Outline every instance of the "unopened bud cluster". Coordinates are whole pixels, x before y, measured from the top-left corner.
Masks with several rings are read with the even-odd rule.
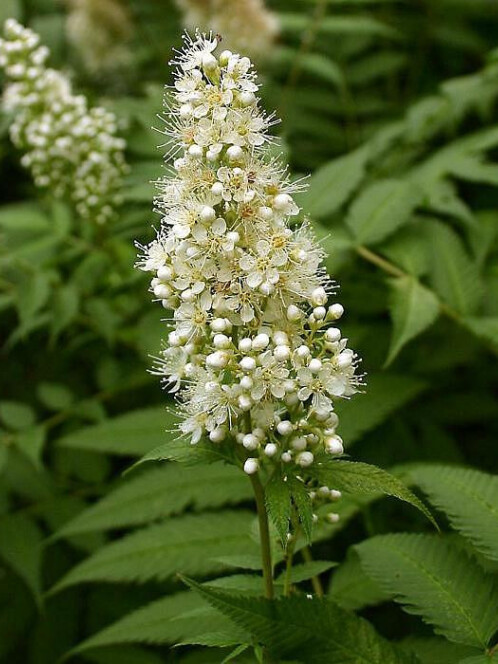
[[[169,127],[173,145],[180,153],[174,161],[176,176],[162,180],[156,204],[163,217],[157,239],[144,249],[139,267],[154,274],[150,289],[166,309],[173,309],[173,328],[155,369],[179,396],[183,419],[179,428],[195,444],[202,440],[238,445],[246,474],[256,473],[262,464],[282,464],[296,472],[312,465],[318,454],[340,455],[344,452],[333,401],[356,393],[360,379],[355,374],[357,360],[336,324],[344,311],[340,304],[329,301],[332,286],[321,265],[323,254],[307,222],[289,228],[289,220],[300,212],[291,194],[300,186],[290,183],[282,165],[267,157],[268,129],[273,120],[260,110],[257,96],[258,88],[250,60],[227,50],[216,56],[217,40],[197,35],[178,55]]]
[[[14,144],[24,152],[21,164],[32,172],[36,186],[49,189],[53,195],[70,199],[81,217],[89,218],[98,223],[103,223],[112,217],[126,167],[123,154],[125,142],[116,135],[117,125],[115,115],[100,107],[89,108],[86,97],[72,94],[70,82],[64,74],[44,66],[50,51],[40,44],[39,36],[13,19],[5,21],[4,38],[0,40],[0,67],[4,70],[9,82],[3,96],[3,108],[14,115],[9,134]]]
[[[268,55],[279,32],[279,27],[277,16],[266,7],[264,0],[177,0],[177,4],[183,12],[183,23],[188,30],[199,28],[207,32],[223,35],[224,47],[245,53],[254,58],[259,60]]]

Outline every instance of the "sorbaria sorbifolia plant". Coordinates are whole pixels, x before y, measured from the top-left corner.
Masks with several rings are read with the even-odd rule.
[[[186,36],[184,47],[173,62],[177,67],[173,90],[168,102],[168,128],[176,175],[161,180],[155,206],[162,216],[158,237],[144,249],[139,267],[154,274],[150,288],[166,310],[173,310],[173,328],[155,370],[178,396],[181,432],[194,445],[229,446],[251,479],[261,503],[261,474],[282,473],[282,481],[298,482],[315,501],[340,498],[340,491],[317,485],[307,471],[324,455],[343,455],[343,442],[336,432],[338,424],[333,401],[354,395],[362,379],[355,373],[358,361],[335,323],[343,315],[343,306],[330,299],[335,287],[322,266],[323,253],[307,220],[294,222],[300,211],[292,195],[304,185],[290,181],[286,168],[268,154],[270,126],[277,121],[259,108],[257,78],[249,59],[226,50],[216,56],[217,38],[198,34],[192,39]]]
[[[46,189],[56,197],[69,199],[80,216],[103,224],[114,215],[126,166],[123,153],[126,142],[117,136],[117,121],[114,114],[101,107],[89,107],[85,96],[73,94],[68,76],[45,65],[50,51],[40,43],[39,36],[13,19],[7,19],[4,28],[4,37],[0,39],[0,68],[4,70],[8,81],[2,103],[3,109],[13,114],[10,135],[12,142],[24,153],[21,164],[32,173],[36,186]]]

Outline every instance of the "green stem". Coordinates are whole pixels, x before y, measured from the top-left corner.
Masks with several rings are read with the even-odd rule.
[[[265,595],[266,599],[273,599],[274,595],[273,578],[273,571],[271,557],[270,537],[268,519],[265,503],[263,486],[257,473],[249,476],[253,488],[257,509],[259,525],[260,537]]]
[[[311,582],[315,593],[318,597],[322,598],[324,595],[323,587],[320,580],[319,576],[315,576],[311,578]],[[308,546],[305,546],[301,551],[302,556],[305,562],[312,562],[313,558],[310,550]]]
[[[290,595],[291,585],[291,577],[293,558],[294,551],[296,540],[295,534],[292,539],[289,541],[286,553],[286,566],[284,582],[284,588],[283,593],[286,598]]]

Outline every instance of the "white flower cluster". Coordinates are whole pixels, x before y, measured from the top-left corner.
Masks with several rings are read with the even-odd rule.
[[[174,325],[156,369],[173,391],[179,391],[183,380],[186,386],[180,393],[180,408],[184,417],[179,429],[195,444],[204,438],[216,443],[232,440],[239,448],[246,473],[256,473],[262,463],[294,464],[303,468],[310,466],[318,453],[343,454],[343,442],[336,432],[338,420],[333,400],[353,395],[361,381],[355,374],[357,359],[335,324],[344,311],[339,303],[329,303],[330,282],[321,266],[322,253],[307,222],[289,228],[289,220],[300,212],[291,194],[301,185],[290,183],[283,167],[267,157],[268,128],[274,121],[258,107],[256,78],[249,59],[225,50],[216,57],[217,39],[196,35],[178,55],[169,129],[175,149],[182,154],[173,161],[177,176],[160,181],[156,203],[163,220],[156,240],[143,249],[140,268],[154,274],[150,288],[166,309],[174,309]]]
[[[132,35],[133,29],[130,16],[122,0],[66,0],[69,10],[66,22],[66,30],[69,41],[76,49],[86,70],[94,75],[109,73],[120,69],[130,64],[132,59],[132,54],[128,43]]]
[[[49,188],[56,197],[68,197],[73,203],[79,215],[102,224],[113,216],[126,166],[123,154],[125,141],[116,136],[117,127],[115,115],[100,107],[88,108],[86,97],[72,95],[70,82],[62,73],[44,66],[50,51],[40,44],[39,36],[13,19],[7,19],[4,29],[4,38],[0,40],[0,65],[9,80],[3,99],[3,108],[13,113],[10,135],[14,145],[25,152],[21,161],[22,165],[30,170],[38,187]]]
[[[177,0],[177,4],[184,13],[184,24],[187,29],[200,29],[223,35],[224,45],[228,48],[245,53],[256,59],[260,60],[268,55],[279,32],[279,25],[276,15],[268,10],[263,0]]]

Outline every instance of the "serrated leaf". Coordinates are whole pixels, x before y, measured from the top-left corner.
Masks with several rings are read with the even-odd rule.
[[[431,503],[447,515],[452,526],[472,542],[476,549],[492,560],[498,561],[498,478],[478,470],[448,466],[427,464],[411,467],[408,472],[414,482],[421,487]]]
[[[117,644],[136,643],[161,644],[178,642],[189,632],[185,630],[184,621],[178,620],[178,616],[199,607],[203,606],[201,599],[192,593],[180,592],[153,602],[127,615],[81,643],[73,650],[72,654],[82,653],[95,648],[106,647]]]
[[[409,276],[389,280],[389,284],[391,288],[390,311],[393,322],[393,330],[386,366],[393,361],[404,345],[428,328],[437,318],[440,308],[439,301],[432,291],[426,288],[416,279]]]
[[[360,556],[363,567],[383,589],[392,594],[408,613],[420,616],[427,623],[433,625],[435,632],[457,643],[485,648],[498,627],[498,588],[491,578],[464,553],[437,536],[408,534],[377,536],[354,547]]]
[[[427,386],[423,381],[413,377],[385,373],[368,376],[368,387],[364,394],[357,395],[353,400],[338,401],[335,405],[335,409],[339,417],[339,432],[344,439],[346,447],[359,440],[368,431],[373,429],[386,420],[394,412],[417,397]]]
[[[375,244],[385,239],[392,234],[408,221],[415,209],[422,199],[422,193],[415,184],[407,180],[386,179],[374,183],[362,191],[351,206],[345,221],[359,243],[368,244]]]
[[[220,464],[190,468],[174,463],[166,463],[162,467],[147,471],[138,476],[127,479],[123,484],[69,522],[57,533],[57,537],[66,537],[87,532],[141,525],[179,513],[189,506],[197,510],[219,507],[223,505],[235,504],[251,498],[252,490],[246,476],[237,469]]]
[[[106,546],[73,568],[69,572],[56,586],[52,592],[57,592],[66,587],[80,583],[97,582],[137,582],[142,583],[152,580],[164,580],[179,572],[200,575],[215,573],[221,571],[224,567],[215,559],[225,555],[247,554],[256,555],[260,552],[257,543],[252,540],[249,534],[254,517],[252,513],[241,511],[227,511],[200,515],[189,515],[138,531]]]
[[[454,664],[464,658],[476,653],[475,648],[453,643],[441,638],[414,638],[410,637],[402,642],[403,647],[409,652],[413,652],[417,657],[421,664]]]
[[[97,425],[84,428],[64,436],[57,441],[57,446],[127,456],[136,456],[141,455],[164,442],[168,435],[165,430],[173,425],[173,417],[162,406],[137,410],[109,420]]]
[[[287,535],[289,531],[289,525],[292,511],[290,487],[288,482],[282,476],[279,471],[275,471],[265,486],[265,499],[266,507],[272,521],[276,528],[283,546],[285,550],[287,544]]]
[[[472,314],[479,305],[482,295],[482,285],[477,264],[471,258],[465,249],[462,242],[456,233],[448,226],[439,222],[432,221],[424,226],[427,228],[430,245],[432,250],[431,273],[431,280],[435,290],[448,304],[463,314]]]
[[[166,461],[173,461],[190,466],[202,465],[214,463],[222,461],[228,463],[240,463],[236,456],[233,446],[230,442],[213,445],[210,441],[202,440],[193,446],[187,439],[174,436],[171,440],[156,447],[149,451],[133,465],[125,471],[125,475],[147,462]]]
[[[273,654],[280,658],[305,658],[306,664],[320,664],[332,661],[336,664],[398,664],[410,661],[404,654],[398,653],[392,645],[380,637],[368,623],[325,599],[296,596],[269,601],[262,598],[251,598],[224,593],[207,586],[202,586],[192,581],[187,582],[202,597],[236,624],[249,632]]]
[[[363,147],[351,153],[326,164],[316,171],[310,178],[308,188],[299,198],[299,202],[310,216],[319,219],[323,219],[335,213],[349,198],[364,178],[368,154]]]
[[[414,506],[420,511],[437,527],[433,517],[425,505],[401,480],[382,469],[365,463],[342,460],[327,460],[315,463],[309,470],[309,474],[316,478],[322,485],[332,486],[338,490],[358,495],[369,494],[382,494],[395,497]]]
[[[308,543],[311,543],[313,532],[313,507],[310,495],[308,490],[304,484],[296,478],[289,476],[288,480],[291,493],[292,499],[296,507],[297,514],[305,537]]]

